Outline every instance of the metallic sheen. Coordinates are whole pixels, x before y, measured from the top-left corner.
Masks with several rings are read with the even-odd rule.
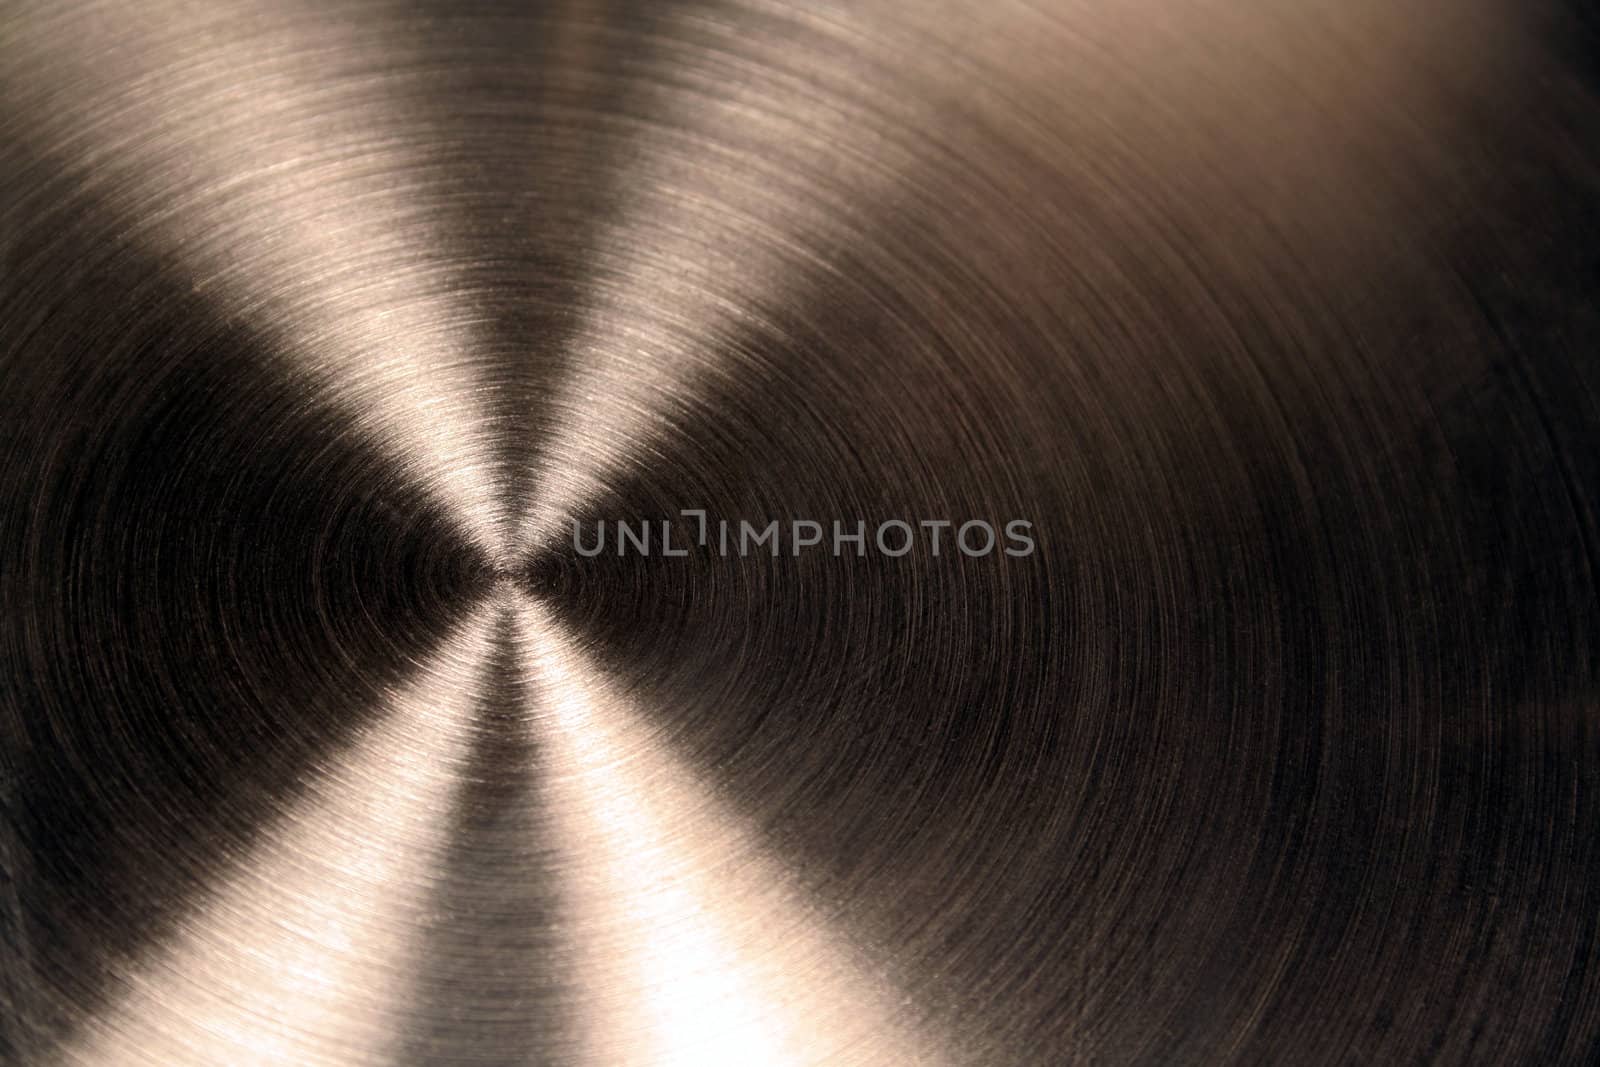
[[[9,0],[0,18],[0,1012],[0,1064],[176,1067],[572,1064],[576,1067],[1052,1067],[1063,1064],[1578,1064],[1600,1062],[1600,22],[1568,0],[205,0]],[[685,508],[730,521],[1030,520],[1038,550],[1024,556],[870,552],[578,554],[571,523],[685,521]]]

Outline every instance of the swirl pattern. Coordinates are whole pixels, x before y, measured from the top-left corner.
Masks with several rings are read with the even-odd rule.
[[[786,3],[779,0],[273,1],[14,0],[0,33],[0,618],[0,1062],[45,1065],[1587,1063],[1600,1056],[1600,608],[1600,303],[1600,81],[1593,19],[1555,0],[1204,0]]]

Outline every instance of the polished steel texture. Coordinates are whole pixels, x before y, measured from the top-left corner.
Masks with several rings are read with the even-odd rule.
[[[1600,736],[1595,579],[1600,562],[1600,72],[1587,11],[1551,0],[820,0],[501,3],[447,0],[7,0],[0,33],[0,1062],[33,1065],[614,1065],[1579,1064],[1600,1059]],[[570,524],[691,522],[913,523],[915,550],[652,553],[575,551]],[[920,522],[1031,522],[1034,552],[933,555]]]

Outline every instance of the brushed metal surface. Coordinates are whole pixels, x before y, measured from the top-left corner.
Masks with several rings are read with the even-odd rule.
[[[10,0],[0,21],[0,1063],[58,1065],[829,1065],[1590,1063],[1600,1054],[1600,699],[1597,694],[1600,438],[1600,82],[1592,15],[1552,0],[989,0],[559,2]],[[913,552],[577,553],[569,523],[683,521],[684,508],[718,520],[912,523]],[[1031,521],[1033,553],[932,554],[920,521]]]

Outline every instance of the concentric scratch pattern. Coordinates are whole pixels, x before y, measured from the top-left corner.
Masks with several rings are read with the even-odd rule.
[[[1586,1064],[1600,1056],[1600,54],[1591,13],[1560,0],[845,0],[13,2],[0,18],[0,1002],[0,1063],[25,1065],[655,1065]],[[694,525],[685,508],[735,523],[1032,522],[1028,555],[868,551],[650,553],[576,552],[571,522]]]

